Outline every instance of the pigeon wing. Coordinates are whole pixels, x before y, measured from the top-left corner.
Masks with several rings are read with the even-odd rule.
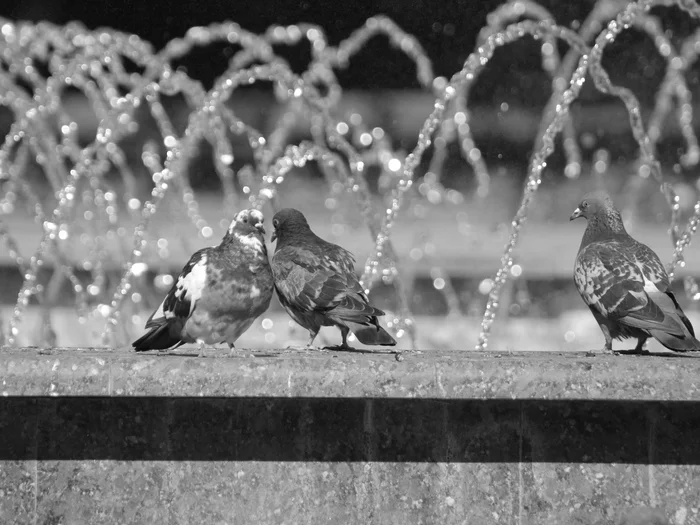
[[[146,328],[161,324],[163,317],[167,320],[174,319],[187,319],[193,312],[206,284],[207,270],[207,254],[209,247],[195,252],[180,273],[176,281],[160,305],[147,321]]]
[[[344,320],[362,322],[364,317],[382,316],[386,314],[383,311],[370,305],[367,297],[355,273],[355,258],[350,252],[341,247],[328,242],[330,256],[329,261],[333,269],[340,269],[344,275],[346,286],[346,293],[344,297],[333,309],[333,316]]]
[[[666,293],[671,290],[668,275],[664,267],[656,253],[647,246],[636,241],[633,251],[628,249],[630,257],[641,268],[646,279],[654,283],[661,292]]]
[[[378,315],[382,313],[367,304],[367,299],[354,272],[352,255],[344,249],[333,245],[334,249],[318,251],[295,245],[285,247],[275,253],[272,262],[272,269],[278,291],[292,306],[302,310],[326,313],[332,310],[334,315],[342,315],[343,311],[361,313],[367,315]]]
[[[675,306],[673,300],[666,292],[668,288],[668,278],[657,256],[647,247],[638,243],[626,244],[616,241],[594,243],[585,248],[578,256],[575,268],[575,282],[584,301],[607,319],[642,329],[659,329],[671,334],[683,335],[683,329],[675,319]]]
[[[659,328],[672,335],[685,336],[681,323],[685,324],[693,334],[692,326],[682,313],[671,290],[668,275],[656,253],[644,244],[636,243],[634,249],[628,252],[629,257],[639,269],[644,280],[644,291],[649,300],[649,308],[631,312],[624,322],[627,324],[641,328]],[[654,326],[649,326],[650,321]]]

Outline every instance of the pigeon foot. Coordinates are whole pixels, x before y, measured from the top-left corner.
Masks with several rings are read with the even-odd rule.
[[[320,351],[324,350],[324,348],[318,347],[316,347],[312,345],[288,345],[285,350],[304,351]]]
[[[341,344],[339,345],[333,345],[327,346],[323,348],[324,350],[337,351],[357,351],[357,349],[347,344]]]
[[[587,357],[594,357],[600,355],[620,355],[620,352],[610,349],[612,348],[604,347],[603,349],[599,350],[591,350],[587,351],[584,355]]]
[[[636,348],[631,349],[627,349],[619,351],[618,354],[627,355],[641,355],[650,354],[650,353],[647,349],[635,347]]]

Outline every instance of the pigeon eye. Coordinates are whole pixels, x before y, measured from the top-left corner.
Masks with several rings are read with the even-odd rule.
[[[584,201],[581,206],[581,207],[585,209],[586,208],[588,207],[588,203],[585,201]]]
[[[273,225],[276,229],[279,225],[279,222],[276,218],[273,222]]]

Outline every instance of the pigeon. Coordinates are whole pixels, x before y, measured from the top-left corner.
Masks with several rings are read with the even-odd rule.
[[[605,338],[604,352],[612,352],[612,339],[637,338],[636,353],[642,352],[647,338],[652,337],[671,350],[679,352],[700,350],[700,342],[695,338],[693,326],[685,315],[671,290],[669,278],[657,254],[647,246],[635,240],[626,232],[620,213],[613,205],[611,198],[605,192],[593,192],[586,195],[571,216],[570,220],[585,216],[588,222],[576,259],[574,269],[574,279],[576,287],[598,323]]]
[[[286,208],[276,213],[272,222],[274,229],[271,240],[277,242],[271,265],[277,295],[281,304],[294,321],[309,331],[310,337],[306,347],[311,348],[321,326],[338,326],[342,336],[342,344],[335,348],[352,350],[347,341],[348,332],[352,332],[362,344],[392,346],[397,344],[390,334],[380,326],[377,317],[385,315],[383,311],[370,305],[354,271],[354,257],[350,252],[339,246],[326,241],[314,234],[303,214],[296,209]]]
[[[220,244],[216,246],[204,248],[194,253],[161,304],[149,318],[145,326],[151,330],[131,344],[136,351],[176,348],[183,344],[197,342],[202,357],[205,344],[227,343],[232,351],[235,342],[269,306],[274,286],[264,238],[263,215],[259,210],[249,209],[236,214]]]

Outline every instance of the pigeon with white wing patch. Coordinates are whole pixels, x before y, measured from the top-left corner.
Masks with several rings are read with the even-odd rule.
[[[186,343],[199,343],[201,357],[205,344],[227,343],[232,350],[236,341],[268,307],[273,293],[274,284],[264,239],[263,215],[259,210],[240,211],[233,220],[221,243],[217,246],[205,248],[196,252],[185,266],[163,301],[147,321],[146,327],[151,330],[132,344],[136,351],[161,350],[179,346]]]
[[[614,206],[609,196],[602,192],[594,192],[586,195],[569,220],[584,217],[589,221],[575,261],[574,278],[577,289],[595,317],[605,337],[605,351],[612,352],[612,339],[638,338],[635,351],[641,352],[647,338],[652,337],[671,350],[679,352],[700,350],[700,342],[695,337],[692,325],[682,310],[671,289],[669,278],[658,256],[647,246],[633,239],[625,230],[620,213]]]

